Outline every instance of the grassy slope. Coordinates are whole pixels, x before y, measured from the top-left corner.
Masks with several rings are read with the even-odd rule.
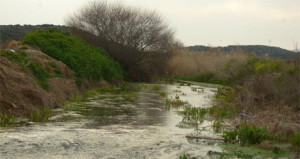
[[[115,61],[102,49],[98,48],[88,45],[85,41],[78,37],[72,35],[68,32],[64,32],[57,29],[51,28],[53,29],[45,30],[42,29],[29,32],[26,34],[23,40],[23,43],[35,46],[41,49],[45,53],[55,59],[63,62],[75,72],[77,77],[81,79],[84,78],[95,81],[106,80],[119,80],[123,78],[121,66]]]

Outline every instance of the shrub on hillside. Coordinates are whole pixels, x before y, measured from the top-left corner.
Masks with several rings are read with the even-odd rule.
[[[41,29],[29,32],[26,34],[23,40],[23,43],[32,45],[37,47],[41,49],[45,53],[55,59],[63,62],[76,73],[76,76],[80,78],[85,78],[91,80],[98,81],[103,79],[107,80],[118,79],[122,79],[122,71],[120,65],[111,58],[103,49],[90,46],[85,41],[78,37],[72,35],[68,32],[61,31],[58,29],[50,28],[52,29],[46,30]]]

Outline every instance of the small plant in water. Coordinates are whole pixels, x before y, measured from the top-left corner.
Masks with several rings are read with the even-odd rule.
[[[14,126],[15,122],[15,115],[12,114],[0,113],[0,126],[6,127],[13,126]]]
[[[220,120],[215,120],[213,123],[213,127],[215,132],[220,132],[222,127],[222,124]]]
[[[157,91],[161,90],[160,89],[160,86],[158,85],[153,85],[152,90]]]
[[[160,92],[159,96],[160,94],[160,97],[164,98],[162,97],[166,97],[166,93],[164,92]]]
[[[207,111],[205,108],[195,107],[185,107],[183,113],[183,117],[184,115],[183,121],[188,122],[186,123],[196,124],[203,123],[205,115],[206,115]]]
[[[179,159],[191,159],[190,155],[186,153],[182,153],[179,157]]]
[[[37,122],[47,122],[49,118],[51,115],[51,111],[49,107],[44,107],[44,108],[36,110],[33,114],[32,112],[30,116],[30,121]]]

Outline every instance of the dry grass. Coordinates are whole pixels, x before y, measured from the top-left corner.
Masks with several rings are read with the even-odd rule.
[[[228,62],[230,60],[235,59],[235,61],[239,61],[243,62],[246,61],[247,55],[247,54],[242,52],[242,53],[237,52],[228,54],[222,52],[216,49],[214,49],[204,52],[200,52],[190,51],[186,49],[183,49],[175,51],[174,56],[169,60],[168,65],[173,75],[194,75],[200,73],[207,72],[216,73],[220,71]]]

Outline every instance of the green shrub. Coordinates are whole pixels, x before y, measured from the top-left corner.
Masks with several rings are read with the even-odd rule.
[[[258,144],[262,142],[264,140],[269,138],[269,134],[267,130],[267,127],[257,128],[259,127],[249,126],[243,126],[239,131],[239,140],[242,145],[249,144]]]
[[[189,123],[203,123],[205,115],[207,114],[208,110],[204,108],[198,107],[185,107],[183,113],[184,118],[183,120]]]
[[[254,144],[258,144],[262,142],[262,141],[270,138],[270,136],[268,132],[266,127],[258,128],[259,127],[250,126],[244,125],[246,126],[242,126],[239,130],[230,130],[228,131],[224,130],[223,133],[224,142],[233,143],[240,143],[241,145]]]
[[[36,110],[33,114],[32,112],[30,116],[30,121],[37,122],[46,122],[48,121],[50,116],[51,116],[51,111],[49,107],[44,107],[44,108]]]
[[[282,70],[283,66],[283,62],[278,60],[273,60],[265,58],[251,57],[250,56],[247,60],[247,65],[246,63],[247,68],[250,73],[259,74],[271,73],[276,72],[280,72]]]
[[[120,79],[123,77],[122,72],[120,65],[111,58],[104,50],[99,48],[93,47],[89,45],[79,37],[73,36],[68,32],[64,32],[53,28],[48,30],[41,30],[43,29],[32,31],[27,33],[23,39],[23,43],[33,45],[38,47],[45,53],[55,59],[63,62],[71,69],[75,72],[78,78],[85,78],[91,80],[98,81],[103,79],[108,80],[116,79]],[[79,86],[80,82],[76,81]]]
[[[227,143],[237,143],[239,141],[238,138],[239,131],[236,129],[234,130],[224,130],[223,133],[222,137],[224,138],[224,142]]]

